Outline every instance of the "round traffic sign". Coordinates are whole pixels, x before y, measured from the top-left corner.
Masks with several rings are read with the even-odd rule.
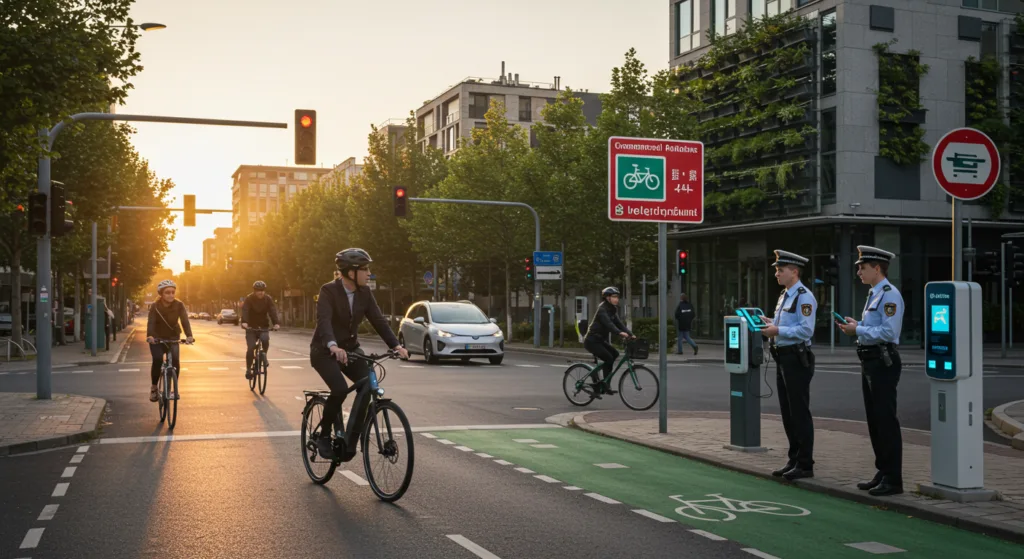
[[[986,195],[1000,178],[1000,157],[994,142],[984,133],[972,128],[958,128],[947,133],[935,146],[932,158],[932,168],[936,181],[950,196],[963,200],[972,200]]]

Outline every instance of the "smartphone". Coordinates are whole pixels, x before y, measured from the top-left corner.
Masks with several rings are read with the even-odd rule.
[[[834,311],[833,310],[832,314],[835,319],[841,324],[846,324],[847,322],[846,318],[839,314]]]

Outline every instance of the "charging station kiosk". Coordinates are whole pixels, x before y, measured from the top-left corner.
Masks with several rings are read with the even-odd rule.
[[[993,500],[996,492],[984,489],[983,405],[982,316],[981,285],[971,282],[947,281],[928,283],[925,288],[925,363],[930,386],[931,464],[932,484],[919,487],[922,494],[960,502]]]
[[[725,355],[725,368],[730,376],[730,444],[724,448],[747,452],[762,452],[766,450],[760,443],[760,367],[764,362],[764,348],[761,330],[767,326],[762,309],[752,308],[742,308],[736,310],[737,315],[724,317]]]
[[[581,296],[575,296],[575,324],[580,344],[582,343],[586,334],[588,327],[589,306],[587,297]]]

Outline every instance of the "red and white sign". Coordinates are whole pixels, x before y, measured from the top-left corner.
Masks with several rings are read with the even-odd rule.
[[[702,142],[620,137],[610,137],[609,141],[608,162],[608,218],[613,221],[630,221],[701,224],[704,217],[704,147]]]
[[[1000,157],[994,142],[985,134],[973,128],[958,128],[947,133],[935,146],[932,158],[933,173],[938,184],[952,197],[963,200],[971,200],[979,198],[988,193],[1000,177]]]

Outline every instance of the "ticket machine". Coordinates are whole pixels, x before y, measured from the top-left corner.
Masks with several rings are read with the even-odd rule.
[[[764,319],[764,312],[757,308],[742,308],[736,310],[736,315],[724,317],[725,355],[725,369],[730,375],[730,443],[725,448],[747,452],[761,452],[767,450],[760,443],[760,367],[764,361],[764,340],[760,330],[768,326]]]
[[[588,319],[589,315],[588,310],[588,298],[580,295],[575,298],[575,322],[576,330],[580,343],[582,343],[588,328]]]

